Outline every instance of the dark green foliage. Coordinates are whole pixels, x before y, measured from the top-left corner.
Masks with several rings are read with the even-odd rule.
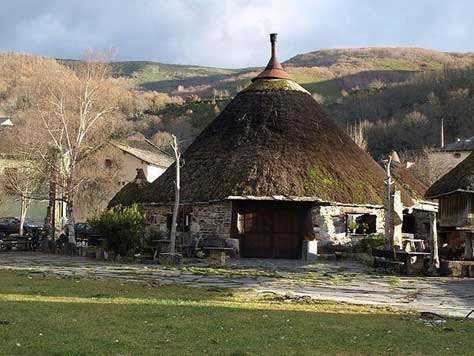
[[[368,144],[368,150],[375,158],[379,158],[393,150],[400,152],[436,146],[440,146],[440,117],[444,118],[445,142],[453,142],[457,137],[466,138],[474,135],[474,122],[472,118],[474,111],[474,70],[470,68],[461,69],[447,68],[445,70],[420,73],[404,83],[388,87],[376,92],[353,91],[338,103],[329,103],[326,108],[342,128],[359,121],[364,121],[368,124],[365,133]]]
[[[138,208],[137,203],[131,206],[125,207],[119,205],[104,211],[98,216],[90,219],[90,223],[101,235],[105,240],[106,247],[114,252],[118,255],[124,256],[134,254],[139,247],[143,231],[145,220],[145,216]]]

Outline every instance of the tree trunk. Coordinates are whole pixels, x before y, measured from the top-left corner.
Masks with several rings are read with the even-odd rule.
[[[171,231],[170,240],[170,253],[173,254],[175,253],[176,238],[177,222],[177,218],[179,210],[180,192],[180,156],[178,144],[176,136],[173,135],[173,145],[172,145],[175,155],[176,178],[175,183],[175,199],[173,211]]]
[[[437,224],[436,223],[436,213],[432,213],[430,217],[430,227],[431,225],[430,232],[430,273],[433,274],[439,269],[440,265],[438,250]]]
[[[27,200],[24,196],[21,196],[20,201],[20,219],[19,234],[22,236],[24,233],[24,226],[26,218],[27,210],[28,207]]]
[[[179,183],[178,183],[176,184],[175,185],[175,199],[173,211],[172,222],[171,232],[170,239],[170,253],[175,253],[176,238],[177,224],[177,217],[179,210],[180,190]],[[177,173],[178,178],[179,177],[179,173]],[[177,168],[177,171],[179,171],[179,168]]]
[[[74,246],[76,245],[75,232],[75,225],[73,203],[73,199],[69,197],[67,201],[66,215],[67,221],[68,238],[68,242]]]

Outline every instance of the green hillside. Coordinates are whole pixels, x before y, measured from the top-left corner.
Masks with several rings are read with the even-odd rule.
[[[326,49],[298,55],[282,63],[285,68],[293,78],[311,92],[320,95],[329,101],[333,101],[342,96],[342,91],[351,91],[355,89],[367,89],[376,81],[383,82],[386,86],[404,82],[418,72],[423,71],[439,71],[446,67],[464,67],[470,65],[474,57],[472,53],[448,53],[419,48],[403,47],[375,47],[373,48],[338,49]],[[201,97],[211,97],[218,93],[226,95],[233,95],[247,85],[250,81],[262,68],[229,69],[195,66],[175,65],[143,61],[127,61],[112,63],[114,75],[129,79],[139,88],[146,90],[154,90],[184,97],[195,94]]]

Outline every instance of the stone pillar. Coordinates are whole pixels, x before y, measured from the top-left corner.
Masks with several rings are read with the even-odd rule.
[[[396,248],[398,246],[401,250],[402,246],[402,234],[403,212],[403,205],[401,201],[401,196],[400,191],[396,190],[393,195],[392,202],[393,202],[392,217],[392,244],[392,248]]]
[[[474,233],[468,232],[467,232],[463,234],[463,235],[465,243],[464,258],[466,260],[474,260]]]

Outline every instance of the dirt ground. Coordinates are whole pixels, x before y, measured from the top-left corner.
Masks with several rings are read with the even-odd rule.
[[[20,252],[0,253],[0,269],[21,271],[33,274],[51,274],[63,278],[73,278],[116,279],[160,285],[169,284],[181,284],[198,287],[239,289],[243,292],[253,294],[271,294],[308,296],[315,299],[416,310],[461,317],[466,316],[474,307],[474,280],[443,277],[423,277],[397,276],[376,272],[370,267],[359,263],[346,261],[342,262],[328,261],[309,262],[290,260],[241,259],[229,259],[225,268],[211,268],[201,261],[191,261],[178,268],[170,268],[153,264],[128,264],[93,260],[79,257]]]

